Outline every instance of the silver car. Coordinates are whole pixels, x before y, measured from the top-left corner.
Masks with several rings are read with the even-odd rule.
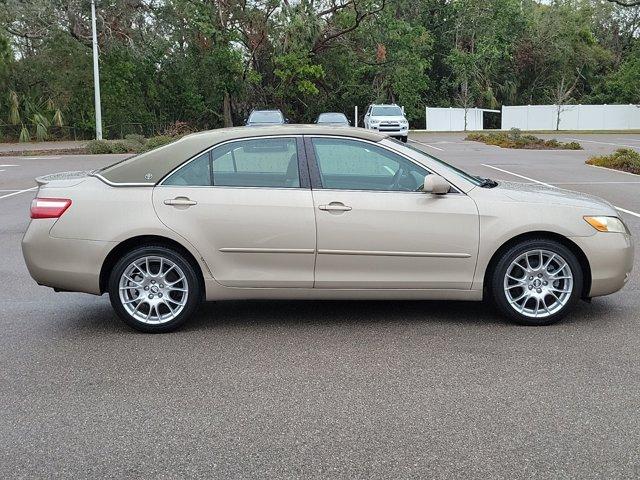
[[[287,120],[281,111],[277,109],[272,110],[252,110],[245,122],[245,126],[264,126],[281,125],[287,123]]]
[[[336,112],[326,112],[320,114],[316,120],[315,123],[319,125],[349,126],[350,126],[350,123],[346,116],[342,113]]]
[[[31,221],[23,240],[23,252],[30,274],[40,284],[62,291],[108,294],[115,310],[128,325],[146,332],[165,332],[177,328],[192,315],[202,300],[252,299],[396,299],[492,300],[506,317],[526,325],[546,325],[561,319],[579,299],[611,294],[625,286],[633,264],[633,244],[628,230],[611,204],[598,198],[564,190],[478,178],[369,129],[313,126],[280,126],[255,129],[236,128],[197,133],[160,148],[92,172],[73,172],[38,179],[39,189],[31,208]]]

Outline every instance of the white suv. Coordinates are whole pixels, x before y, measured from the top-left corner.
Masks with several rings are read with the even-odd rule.
[[[369,129],[376,130],[390,135],[394,137],[401,138],[403,142],[407,142],[408,134],[408,122],[405,116],[402,108],[395,104],[388,105],[382,104],[377,105],[375,104],[369,106],[364,118],[364,128]]]

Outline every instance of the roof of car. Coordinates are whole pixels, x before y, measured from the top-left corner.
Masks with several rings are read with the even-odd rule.
[[[374,131],[349,127],[314,125],[275,125],[250,128],[242,127],[235,127],[205,131],[185,136],[176,141],[164,146],[130,158],[95,172],[94,175],[115,186],[138,185],[154,185],[165,176],[188,159],[218,144],[231,140],[279,135],[331,135],[362,139],[377,142],[388,136]]]

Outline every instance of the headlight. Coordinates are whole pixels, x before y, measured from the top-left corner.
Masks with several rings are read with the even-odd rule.
[[[369,121],[370,124],[379,124],[381,120],[371,119]]]
[[[408,125],[408,121],[406,120],[400,120],[400,124],[403,125]]]
[[[601,232],[620,233],[629,233],[628,230],[622,220],[616,217],[604,216],[585,216],[584,218],[592,227]]]

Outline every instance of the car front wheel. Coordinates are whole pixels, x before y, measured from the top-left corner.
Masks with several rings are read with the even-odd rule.
[[[175,330],[187,320],[198,306],[202,295],[201,287],[194,266],[178,252],[162,246],[145,246],[134,249],[119,260],[113,268],[109,280],[109,293],[111,304],[123,321],[137,330],[149,333],[161,333]]]
[[[583,285],[583,273],[579,262],[574,253],[560,243],[550,240],[540,239],[526,241],[509,248],[502,256],[495,268],[491,286],[494,300],[499,309],[508,317],[520,324],[537,326],[555,323],[565,316],[580,297]]]

